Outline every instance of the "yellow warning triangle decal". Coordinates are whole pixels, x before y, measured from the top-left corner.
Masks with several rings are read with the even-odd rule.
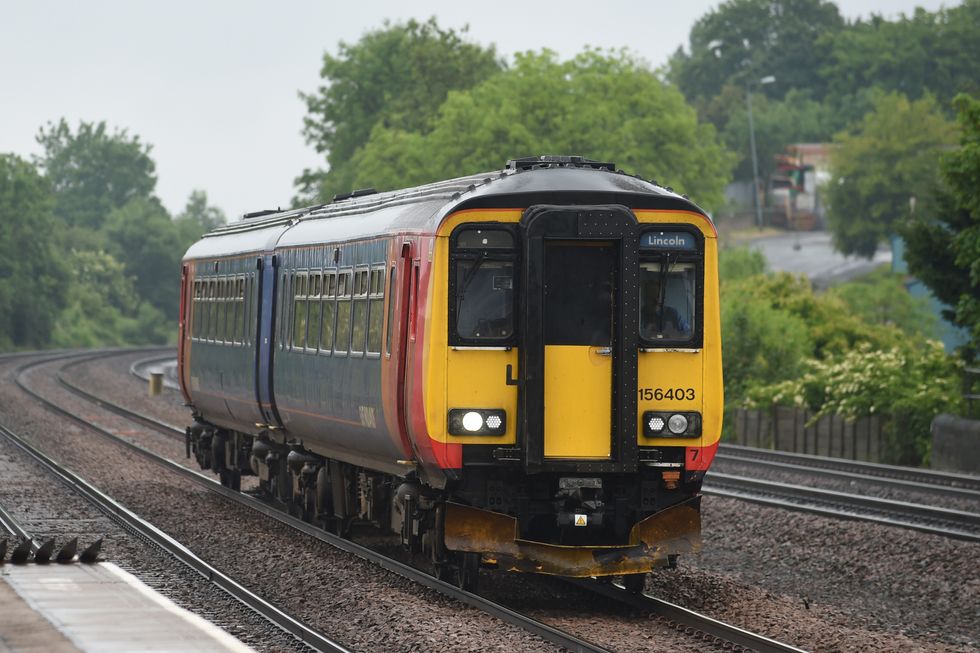
[[[582,514],[575,514],[575,526],[587,526],[587,516]]]

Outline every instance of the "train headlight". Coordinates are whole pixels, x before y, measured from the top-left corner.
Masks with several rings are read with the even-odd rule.
[[[475,411],[465,412],[462,418],[462,425],[464,430],[471,432],[476,432],[483,428],[484,422],[482,415]]]
[[[687,431],[688,423],[687,417],[681,414],[673,414],[668,421],[668,428],[670,432],[676,435],[682,435]]]
[[[448,430],[451,435],[503,435],[506,430],[506,412],[501,409],[450,409],[448,417]]]
[[[647,411],[643,413],[643,433],[645,437],[696,437],[701,435],[701,414],[696,412],[679,412]]]

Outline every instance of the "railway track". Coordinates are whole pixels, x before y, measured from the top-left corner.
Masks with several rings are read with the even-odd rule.
[[[839,518],[869,521],[963,540],[980,541],[980,514],[912,503],[820,489],[797,485],[710,472],[707,476],[703,488],[704,494],[747,500],[765,505]]]
[[[757,465],[765,468],[867,483],[872,481],[880,485],[901,489],[919,491],[980,501],[980,477],[976,476],[897,466],[886,465],[811,455],[761,449],[722,443],[716,456],[717,461]]]
[[[236,599],[280,628],[290,633],[303,642],[319,650],[340,653],[351,653],[346,648],[277,608],[197,556],[186,547],[146,520],[124,507],[83,479],[44,454],[8,428],[0,425],[0,436],[35,460],[76,493],[91,503],[126,530],[153,543],[191,568]],[[47,404],[47,400],[34,396]]]
[[[251,496],[228,489],[207,476],[183,466],[64,411],[19,382],[20,387],[53,410],[98,431],[102,435],[234,502],[241,504],[307,535],[371,562],[385,569],[525,630],[569,651],[576,652],[609,652],[605,648],[528,617],[499,604],[440,580],[423,571],[351,541],[329,533],[282,511],[277,507]],[[608,598],[612,598],[661,619],[666,627],[675,628],[686,635],[710,642],[729,650],[751,650],[763,653],[796,653],[799,649],[649,596],[632,594],[620,586],[594,581],[576,582],[581,588]],[[68,391],[108,411],[162,433],[183,440],[186,435],[182,429],[131,410],[93,394],[66,379],[64,373],[70,368],[99,358],[114,355],[110,353],[79,359],[64,366],[57,374],[57,382]],[[154,363],[161,359],[144,359]]]
[[[829,517],[862,520],[970,541],[980,541],[980,514],[908,502],[897,501],[740,476],[726,475],[711,470],[706,479],[703,493],[742,499],[775,507],[813,513]],[[717,460],[755,464],[771,469],[875,483],[908,490],[920,490],[980,502],[980,478],[973,476],[783,452],[724,444],[719,449]],[[166,429],[183,437],[183,431],[154,419],[135,414],[119,406],[113,406],[92,394],[66,383],[59,374],[59,381],[70,390],[119,414],[156,429]],[[154,357],[148,361],[160,363],[163,357]]]

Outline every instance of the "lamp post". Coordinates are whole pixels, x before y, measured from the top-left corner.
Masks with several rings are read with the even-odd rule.
[[[751,83],[746,86],[747,111],[750,137],[750,144],[752,160],[753,174],[753,195],[757,228],[762,229],[763,225],[762,216],[762,210],[759,195],[758,163],[751,98]],[[769,75],[758,80],[759,86],[775,82],[775,76]]]

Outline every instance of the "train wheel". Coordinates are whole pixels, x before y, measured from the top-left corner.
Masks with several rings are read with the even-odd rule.
[[[472,552],[467,552],[459,555],[457,560],[459,579],[458,586],[462,589],[474,593],[478,591],[479,579],[479,570],[481,554]]]
[[[219,471],[220,484],[232,490],[237,491],[241,491],[241,474],[240,470],[235,470],[223,469]]]
[[[646,574],[642,573],[640,574],[633,574],[623,575],[623,584],[627,591],[634,594],[642,594],[645,588]]]

